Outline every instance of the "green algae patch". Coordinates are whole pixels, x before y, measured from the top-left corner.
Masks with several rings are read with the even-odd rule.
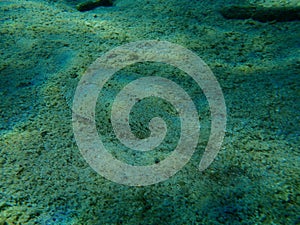
[[[104,6],[108,7],[106,6],[112,6],[113,4],[112,0],[91,0],[93,1],[88,1],[81,3],[76,6],[77,10],[82,11],[80,12],[92,10],[96,8],[97,7]]]

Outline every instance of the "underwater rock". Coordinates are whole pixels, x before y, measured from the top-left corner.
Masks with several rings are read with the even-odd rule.
[[[231,6],[222,8],[220,11],[224,18],[229,19],[250,19],[256,20],[262,22],[274,21],[283,22],[300,20],[300,7],[260,7],[254,6],[250,5],[252,6]]]
[[[87,11],[88,11],[100,6],[112,6],[113,4],[112,0],[90,0],[92,1],[87,1],[79,4],[76,6],[77,10],[82,11],[80,12]]]

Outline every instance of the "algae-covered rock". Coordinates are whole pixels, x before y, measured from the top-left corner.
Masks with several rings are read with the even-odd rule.
[[[84,12],[82,11],[88,11],[100,6],[112,6],[113,4],[112,0],[91,0],[89,1],[88,1],[81,3],[76,6],[77,10]]]
[[[225,7],[220,10],[221,14],[227,19],[251,19],[256,20],[262,22],[274,21],[283,22],[291,21],[300,20],[300,7],[265,7],[255,6],[249,5],[251,6],[233,6]]]

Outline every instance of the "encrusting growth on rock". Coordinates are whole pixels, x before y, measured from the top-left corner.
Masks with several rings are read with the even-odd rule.
[[[246,6],[236,6],[232,5],[234,6],[225,7],[220,10],[220,11],[224,18],[229,19],[251,19],[256,20],[262,22],[274,21],[283,22],[293,21],[300,20],[300,7],[268,7]]]
[[[82,11],[80,12],[87,11],[97,8],[95,7],[104,6],[112,6],[113,4],[112,0],[91,0],[89,1],[88,1],[81,3],[76,6],[77,10]]]

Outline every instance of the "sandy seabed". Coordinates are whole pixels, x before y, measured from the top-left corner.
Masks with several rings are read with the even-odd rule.
[[[151,0],[116,0],[113,7],[99,8],[86,12],[78,12],[75,7],[80,1],[41,1],[2,0],[0,4],[0,166],[0,224],[232,224],[299,224],[300,199],[299,169],[300,163],[299,138],[300,86],[299,71],[300,21],[280,22],[272,21],[264,23],[253,20],[225,20],[219,12],[221,8],[230,4],[241,4],[241,1]],[[214,73],[223,91],[227,109],[227,129],[221,151],[208,169],[200,173],[197,168],[208,140],[210,129],[210,116],[208,104],[200,89],[179,71],[164,65],[153,63],[142,63],[120,71],[107,85],[97,106],[98,117],[97,126],[108,146],[112,147],[111,153],[124,161],[150,164],[167,157],[174,146],[171,142],[166,148],[149,155],[126,156],[130,151],[120,151],[108,122],[111,103],[119,90],[139,74],[161,76],[172,79],[183,86],[195,101],[201,120],[201,137],[194,155],[185,167],[165,182],[143,187],[130,187],[111,182],[94,172],[81,155],[74,138],[72,126],[72,100],[77,84],[90,64],[105,52],[123,44],[142,40],[163,40],[181,45],[195,53],[205,61]],[[173,112],[170,106],[152,99],[136,108],[132,122],[141,137],[147,136],[147,129],[144,125],[154,112],[164,109]],[[264,6],[276,5],[293,6],[297,1],[251,1],[256,4]],[[170,130],[169,141],[178,138],[178,132]],[[167,121],[176,121],[176,112],[170,120],[164,113]]]

